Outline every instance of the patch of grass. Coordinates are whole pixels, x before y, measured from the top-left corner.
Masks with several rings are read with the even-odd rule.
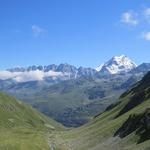
[[[3,93],[0,93],[0,150],[49,150],[48,140],[47,136],[48,132],[52,132],[55,130],[59,131],[60,130],[64,129],[64,127],[58,123],[51,119],[45,116],[34,109],[30,106],[18,100],[11,96],[9,96]]]

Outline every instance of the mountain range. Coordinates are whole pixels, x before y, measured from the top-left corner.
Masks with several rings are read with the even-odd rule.
[[[138,66],[130,61],[132,65],[121,67],[123,65],[117,65],[116,57],[113,58],[107,67],[105,63],[96,74],[91,76],[83,76],[72,79],[68,79],[53,83],[47,79],[26,81],[21,82],[10,78],[0,80],[0,90],[8,93],[14,96],[11,96],[0,91],[0,130],[1,134],[0,139],[0,150],[25,150],[29,149],[36,150],[98,150],[150,150],[150,74],[149,70],[150,64],[144,63]],[[116,64],[118,68],[114,67],[117,71],[117,73],[111,69]],[[73,128],[67,128],[56,121],[63,123],[64,125]],[[18,71],[9,70],[10,73],[15,73]],[[105,72],[101,73],[102,68],[105,68]],[[121,56],[117,61],[123,58],[124,61],[124,56]],[[24,71],[20,71],[28,73],[34,71]],[[16,97],[20,98],[22,101],[15,98]],[[30,103],[26,105],[24,102]]]
[[[48,80],[52,82],[57,81],[57,82],[67,80],[79,78],[85,76],[94,76],[108,74],[110,75],[115,74],[125,73],[138,70],[137,71],[136,73],[140,73],[147,72],[150,68],[149,69],[150,64],[143,64],[139,66],[138,66],[130,59],[126,56],[124,55],[120,55],[122,56],[115,56],[105,63],[95,68],[88,68],[80,67],[78,68],[72,65],[66,64],[55,65],[55,64],[50,65],[46,66],[30,66],[26,68],[20,67],[19,67],[8,69],[5,71],[0,71],[0,79],[4,80],[7,79],[12,79],[17,82],[37,81],[40,80]],[[137,69],[140,67],[142,69]]]
[[[20,99],[25,102],[30,104],[41,112],[54,119],[62,123],[63,125],[71,127],[76,127],[86,123],[93,117],[98,114],[104,111],[106,107],[115,102],[118,97],[125,91],[134,85],[137,81],[141,80],[144,75],[150,70],[150,63],[144,63],[138,66],[130,59],[126,56],[122,55],[120,56],[115,56],[105,63],[99,67],[95,69],[89,68],[80,67],[78,68],[74,66],[68,64],[52,65],[41,67],[43,66],[35,66],[24,68],[20,67],[9,69],[5,71],[0,71],[0,90],[12,95]]]
[[[57,82],[67,80],[74,79],[78,78],[82,76],[92,76],[96,74],[96,70],[91,68],[86,68],[80,67],[78,68],[72,65],[67,64],[63,64],[57,65],[51,64],[53,65],[43,66],[30,66],[26,68],[20,67],[8,69],[5,71],[0,72],[0,77],[4,77],[4,79],[12,79],[18,82],[35,81],[42,80],[46,80],[59,81]],[[8,77],[7,75],[8,73]]]
[[[110,105],[101,113],[92,118],[90,122],[78,128],[65,128],[60,124],[38,112],[30,106],[20,101],[13,97],[3,93],[0,93],[0,129],[1,133],[0,142],[0,150],[25,150],[29,149],[36,150],[55,150],[53,149],[62,150],[109,150],[107,149],[116,150],[150,150],[150,84],[150,71],[144,77],[121,95],[114,103]]]

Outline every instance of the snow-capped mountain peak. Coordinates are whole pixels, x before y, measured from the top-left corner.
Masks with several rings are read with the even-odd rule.
[[[126,72],[130,71],[136,67],[138,66],[131,60],[131,59],[124,55],[120,55],[122,56],[115,56],[105,63],[96,68],[97,71],[104,73],[115,74],[119,73]]]
[[[102,64],[97,67],[96,66],[96,71],[98,71],[99,72],[102,68],[104,65],[104,63],[102,63]]]

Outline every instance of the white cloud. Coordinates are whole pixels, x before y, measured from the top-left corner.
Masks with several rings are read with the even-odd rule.
[[[136,26],[139,22],[137,18],[137,14],[131,11],[128,11],[123,13],[121,18],[121,22],[129,25]]]
[[[64,75],[60,72],[48,71],[50,72],[45,72],[44,75],[46,77],[52,76],[51,77],[61,76]]]
[[[29,72],[24,72],[15,77],[14,80],[16,80],[18,82],[24,82],[37,80],[41,81],[39,80],[43,80],[44,74],[42,71],[31,71]]]
[[[12,73],[8,71],[0,71],[0,79],[5,80],[10,78],[14,78],[20,74],[18,71],[18,73],[14,72]]]
[[[45,72],[37,70],[36,71],[22,72],[14,72],[4,71],[0,71],[0,79],[4,80],[8,79],[12,79],[18,82],[22,82],[33,81],[39,80],[38,81],[42,80],[46,77],[56,78],[65,75],[60,72],[48,71],[50,72]]]
[[[32,28],[32,32],[35,37],[37,37],[44,33],[46,31],[44,29],[36,25],[33,25]]]
[[[142,33],[142,36],[145,40],[150,41],[150,31],[148,32]]]
[[[148,22],[150,22],[150,8],[146,8],[144,11],[144,15]]]

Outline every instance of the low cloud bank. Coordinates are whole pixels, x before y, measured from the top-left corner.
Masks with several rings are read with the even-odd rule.
[[[63,76],[63,73],[59,72],[49,71],[50,72],[45,72],[37,70],[36,71],[22,72],[14,72],[4,71],[0,71],[0,78],[1,80],[12,79],[18,82],[24,82],[31,81],[42,80],[46,77],[56,78],[57,77]]]

